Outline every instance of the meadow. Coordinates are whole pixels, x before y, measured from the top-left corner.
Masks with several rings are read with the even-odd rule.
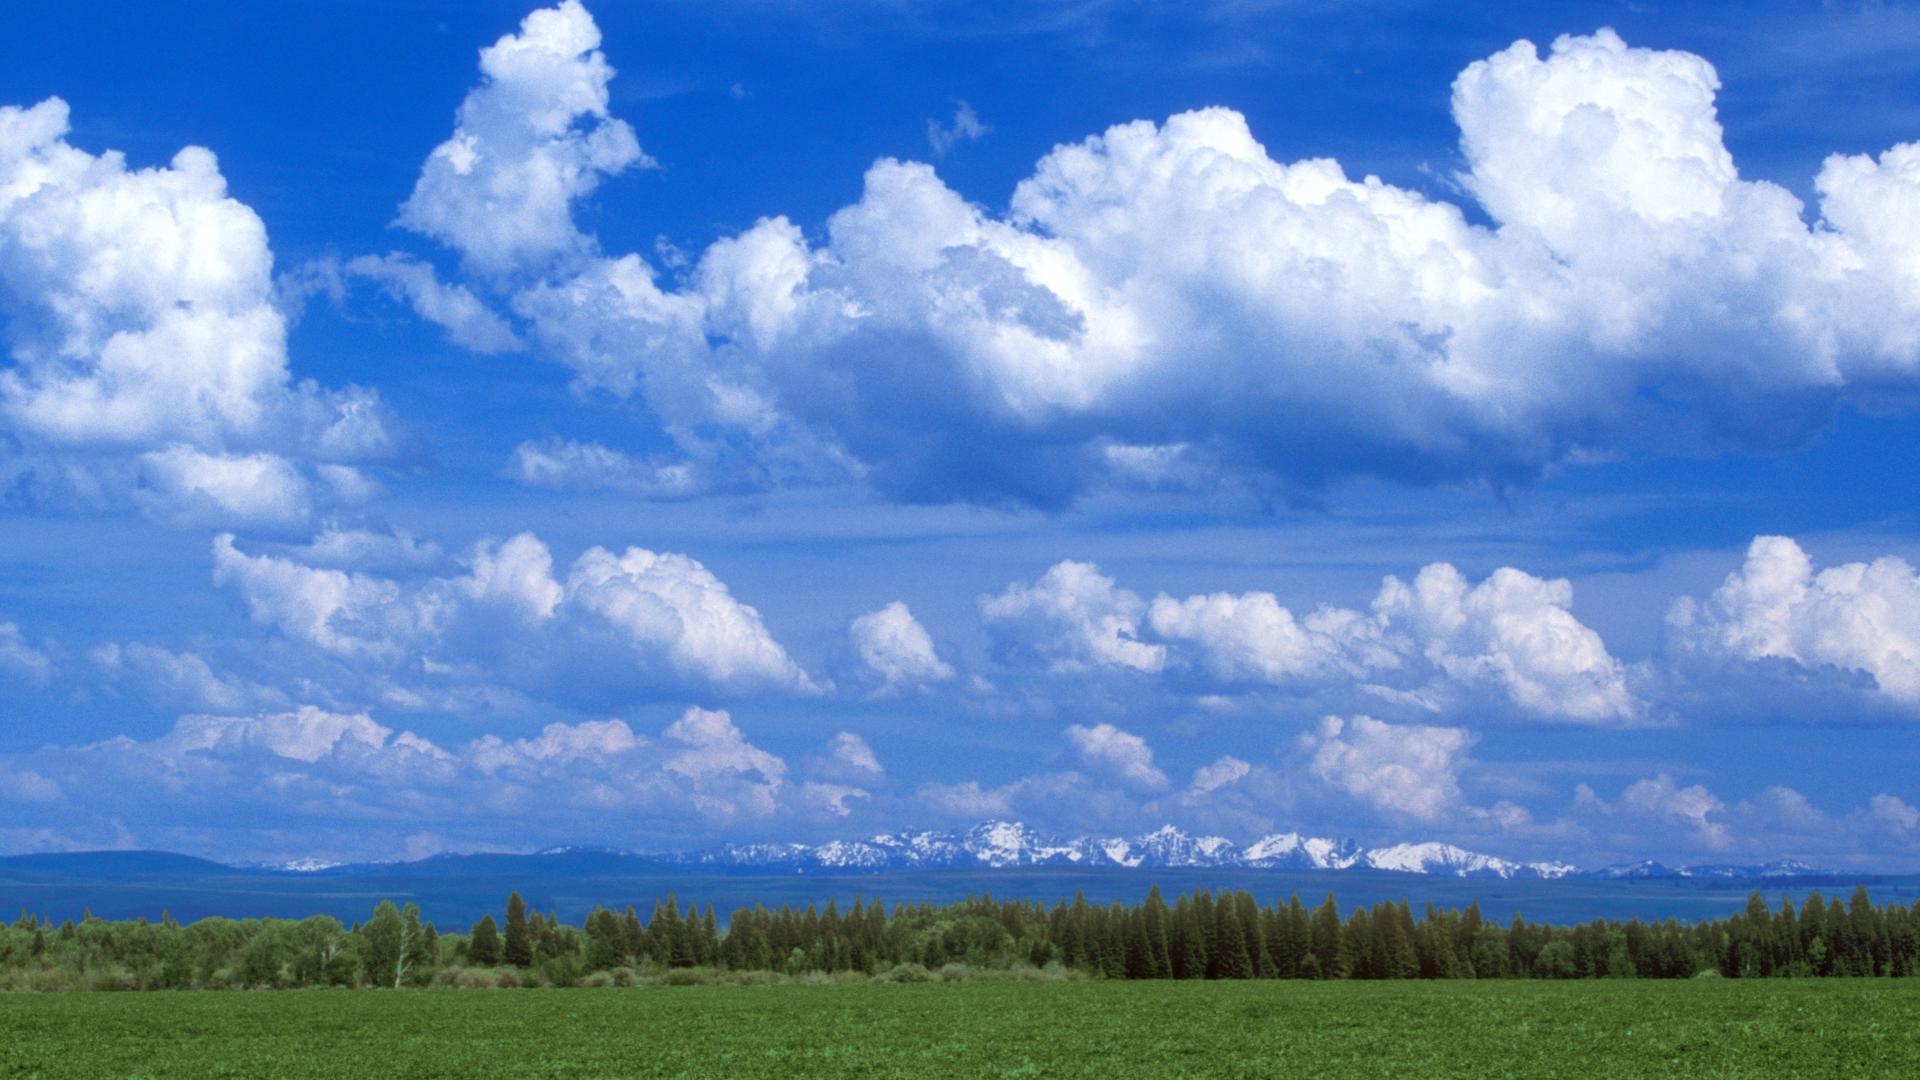
[[[351,991],[0,994],[0,1077],[654,1077],[1253,1076],[1570,1077],[1913,1076],[1920,1059],[1920,986],[1904,980],[1706,980],[1677,981],[1289,982],[1120,982],[767,985],[504,991]]]

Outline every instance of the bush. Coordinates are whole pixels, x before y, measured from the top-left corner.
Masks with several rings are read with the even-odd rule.
[[[887,983],[924,983],[934,981],[934,976],[926,967],[918,963],[901,963],[877,976],[875,981]]]

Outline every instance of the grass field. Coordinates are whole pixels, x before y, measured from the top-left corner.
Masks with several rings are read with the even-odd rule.
[[[0,996],[0,1077],[581,1077],[682,1076],[803,1078],[816,1076],[1569,1077],[1915,1076],[1920,1073],[1920,982],[1826,980],[1692,982],[1482,983],[1018,983],[652,988],[544,991],[98,993]]]

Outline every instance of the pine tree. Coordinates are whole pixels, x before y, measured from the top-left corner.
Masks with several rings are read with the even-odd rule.
[[[1253,968],[1237,905],[1232,896],[1223,896],[1214,908],[1215,952],[1210,965],[1210,977],[1224,979],[1248,979],[1253,977]]]
[[[497,925],[492,915],[488,913],[474,926],[470,937],[468,954],[470,963],[476,966],[487,967],[497,966],[501,960],[501,943]]]
[[[702,964],[713,964],[717,962],[720,942],[715,912],[711,902],[708,902],[701,922],[699,951]]]
[[[503,958],[507,964],[524,968],[533,964],[533,941],[527,915],[527,904],[516,890],[507,899],[503,949]]]
[[[1171,913],[1157,884],[1150,888],[1143,910],[1142,919],[1147,951],[1148,969],[1147,977],[1157,979],[1172,978],[1173,972],[1169,939],[1169,921]]]
[[[585,927],[588,940],[587,961],[589,970],[607,970],[619,965],[623,951],[622,943],[623,931],[617,916],[607,909],[597,907],[588,917]]]
[[[1330,892],[1322,905],[1315,909],[1310,924],[1310,956],[1314,963],[1315,977],[1324,979],[1343,978],[1349,973],[1342,963],[1343,953],[1343,929],[1338,907],[1334,895]]]

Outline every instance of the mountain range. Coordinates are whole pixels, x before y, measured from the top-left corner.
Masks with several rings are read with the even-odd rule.
[[[652,855],[667,863],[794,873],[838,873],[979,867],[989,869],[1016,867],[1310,869],[1321,870],[1369,869],[1454,877],[1551,880],[1572,877],[1619,879],[1672,877],[1769,878],[1823,874],[1819,868],[1788,861],[1749,866],[1718,865],[1670,867],[1650,861],[1584,870],[1562,861],[1516,861],[1437,842],[1402,843],[1368,849],[1353,841],[1304,836],[1293,832],[1271,834],[1242,846],[1220,836],[1193,836],[1171,825],[1135,837],[1053,837],[1017,822],[989,821],[965,830],[900,832],[817,844],[785,843],[729,844],[702,850]]]

